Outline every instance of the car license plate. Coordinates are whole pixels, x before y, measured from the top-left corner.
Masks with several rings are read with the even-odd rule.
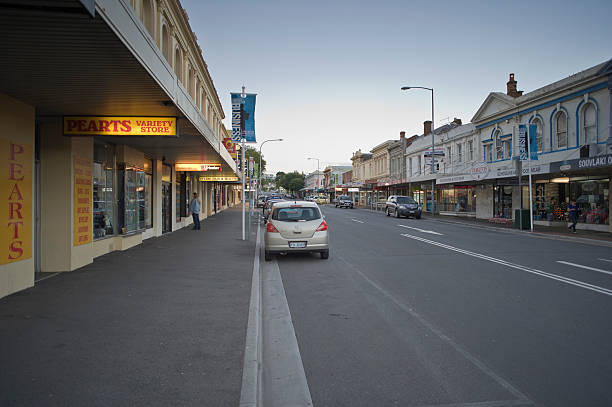
[[[305,248],[306,246],[306,242],[289,242],[289,247],[292,248]]]

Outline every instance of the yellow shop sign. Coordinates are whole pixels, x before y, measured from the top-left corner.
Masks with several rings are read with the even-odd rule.
[[[104,116],[100,117],[94,116],[64,116],[64,135],[95,135],[118,136],[177,136],[176,117],[112,117]]]

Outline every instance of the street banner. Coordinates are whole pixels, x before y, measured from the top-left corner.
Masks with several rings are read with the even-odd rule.
[[[537,125],[529,125],[529,126],[520,124],[519,127],[519,135],[518,139],[519,153],[519,157],[520,161],[528,161],[528,152],[530,155],[530,160],[537,160]],[[527,136],[529,136],[529,141],[527,141]]]
[[[527,161],[528,159],[527,144],[527,126],[520,123],[519,128],[518,143],[519,153],[519,157],[520,161]]]
[[[74,156],[73,161],[73,171],[74,175],[73,188],[73,245],[76,246],[92,242],[92,168],[93,164],[91,160],[83,157]]]
[[[241,93],[231,93],[232,113],[232,142],[240,142],[242,137],[248,142],[256,142],[254,118],[256,99],[256,94],[244,94],[243,98]]]

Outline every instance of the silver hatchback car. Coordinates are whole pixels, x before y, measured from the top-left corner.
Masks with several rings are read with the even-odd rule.
[[[299,201],[277,202],[273,207],[271,214],[268,216],[264,235],[265,249],[265,260],[270,261],[275,253],[303,252],[318,252],[323,260],[329,258],[328,227],[318,206],[315,202]]]

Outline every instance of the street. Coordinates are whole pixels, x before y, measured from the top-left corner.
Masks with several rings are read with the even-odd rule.
[[[606,243],[587,243],[534,236],[516,231],[456,224],[435,219],[398,219],[367,210],[339,209],[325,205],[323,209],[330,232],[330,259],[322,260],[315,254],[279,256],[272,262],[262,262],[264,325],[263,339],[264,405],[284,405],[278,398],[264,396],[278,393],[272,378],[283,373],[266,371],[274,349],[266,340],[278,333],[266,322],[267,280],[277,263],[290,312],[300,357],[307,384],[302,383],[306,401],[310,395],[314,406],[510,406],[525,405],[560,406],[612,406],[612,356],[610,315],[612,311],[612,248]]]

